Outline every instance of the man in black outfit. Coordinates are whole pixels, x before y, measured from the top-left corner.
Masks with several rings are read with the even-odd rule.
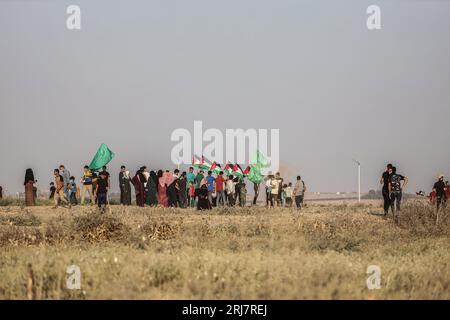
[[[445,188],[446,186],[444,182],[444,177],[443,175],[439,175],[438,180],[434,185],[432,190],[436,192],[436,196],[437,210],[439,210],[440,206],[445,204],[446,200]]]
[[[103,171],[101,172],[100,173],[100,177],[97,181],[96,193],[98,206],[100,209],[103,214],[105,211],[106,206],[108,202],[107,198],[107,194],[109,187],[108,177],[104,171]]]
[[[380,184],[384,185],[383,186],[382,189],[382,193],[384,201],[384,212],[386,216],[388,212],[390,207],[391,201],[389,191],[389,187],[390,175],[389,170],[392,169],[393,165],[392,164],[388,164],[386,170],[387,171],[384,171],[380,180]]]

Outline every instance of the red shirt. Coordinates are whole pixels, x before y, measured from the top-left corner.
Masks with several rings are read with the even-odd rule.
[[[223,176],[219,175],[216,179],[216,191],[223,191],[224,189],[224,180]]]
[[[430,192],[429,196],[431,201],[434,201],[436,199],[436,195],[437,196],[435,191],[431,191],[433,192]]]
[[[189,188],[189,195],[190,197],[194,197],[195,195],[195,188],[192,184]]]

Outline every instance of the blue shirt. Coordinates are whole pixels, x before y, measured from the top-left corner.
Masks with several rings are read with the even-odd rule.
[[[206,177],[207,185],[208,192],[213,192],[214,190],[214,184],[215,178],[212,176],[208,176]]]

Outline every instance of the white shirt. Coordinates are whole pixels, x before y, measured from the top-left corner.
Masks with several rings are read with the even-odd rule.
[[[285,188],[285,192],[286,196],[287,197],[291,198],[292,196],[292,192],[293,194],[292,188],[289,186]]]
[[[226,189],[228,194],[233,193],[235,193],[235,183],[231,180],[227,180],[226,183]]]

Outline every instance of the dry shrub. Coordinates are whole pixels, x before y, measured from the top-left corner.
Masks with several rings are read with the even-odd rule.
[[[41,221],[34,215],[26,211],[25,211],[18,214],[6,216],[0,216],[0,224],[7,224],[17,226],[37,226],[41,225]]]
[[[24,205],[24,201],[20,199],[8,197],[6,198],[4,198],[0,199],[0,207],[18,206],[20,206]]]
[[[179,269],[175,265],[171,263],[163,263],[159,262],[151,266],[146,276],[147,284],[152,287],[161,287],[177,280],[181,278],[181,273]]]
[[[50,220],[45,226],[43,232],[45,241],[49,244],[52,245],[68,240],[72,240],[76,238],[71,232],[71,226],[69,220],[60,217]]]
[[[399,227],[404,228],[414,235],[427,236],[431,236],[450,235],[450,206],[444,207],[437,213],[436,207],[434,206],[417,201],[412,202],[407,202],[399,213],[398,216],[398,223]]]
[[[41,232],[38,228],[33,227],[13,226],[12,225],[8,226],[0,226],[0,245],[3,246],[8,245],[12,245],[16,246],[23,245],[27,246],[30,245],[35,245],[43,242],[44,238]]]
[[[234,235],[240,235],[240,231],[238,226],[236,223],[230,222],[228,223],[222,223],[212,228],[213,231],[211,232],[215,235],[219,235],[220,234],[225,236]]]
[[[245,236],[249,237],[260,236],[269,236],[271,232],[271,230],[269,224],[261,219],[257,219],[256,221],[245,228]]]
[[[228,206],[224,206],[222,207],[217,207],[216,210],[218,215],[228,215],[235,214],[235,208],[233,208]]]
[[[91,242],[100,241],[116,240],[117,241],[126,241],[129,235],[129,228],[121,222],[118,218],[111,216],[98,213],[91,213],[75,217],[73,221],[72,228],[75,238],[82,240],[86,240]]]
[[[201,222],[199,225],[199,236],[208,238],[212,237],[216,234],[217,230],[215,230],[215,228],[211,226],[208,219],[204,217],[203,217]]]
[[[225,206],[221,206],[214,208],[213,213],[217,213],[219,215],[254,215],[261,212],[260,209],[265,210],[265,208],[257,207],[251,207],[249,206],[241,207],[237,205],[233,207]]]
[[[311,249],[318,250],[333,250],[338,252],[345,251],[357,251],[362,243],[364,243],[365,239],[362,230],[362,226],[360,220],[352,219],[348,216],[341,217],[338,218],[334,217],[326,221],[317,220],[307,221],[302,224],[302,228]]]
[[[143,233],[145,238],[151,240],[167,240],[175,238],[179,235],[183,224],[183,220],[179,219],[174,222],[168,222],[168,220],[163,218],[162,220],[156,219],[139,227]]]

